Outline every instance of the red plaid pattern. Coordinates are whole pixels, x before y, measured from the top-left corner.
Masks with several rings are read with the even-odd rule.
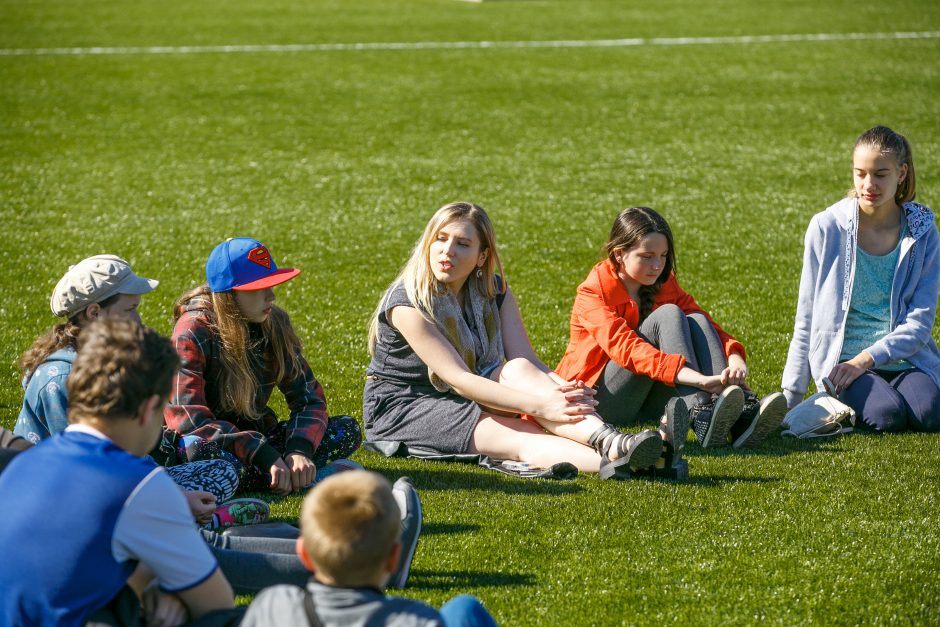
[[[282,453],[299,452],[311,458],[323,438],[327,422],[327,410],[323,390],[304,358],[300,356],[301,371],[299,376],[277,385],[274,380],[276,368],[266,340],[253,324],[248,360],[256,378],[260,383],[254,403],[261,417],[257,420],[221,410],[218,379],[222,368],[220,340],[210,330],[207,323],[212,314],[205,301],[201,307],[195,300],[174,326],[173,341],[183,364],[176,377],[164,415],[167,426],[186,435],[197,435],[218,443],[238,457],[244,463],[266,470]],[[283,394],[290,411],[290,419],[281,423],[267,404],[276,385]],[[284,450],[280,452],[267,441],[279,429],[283,429]]]

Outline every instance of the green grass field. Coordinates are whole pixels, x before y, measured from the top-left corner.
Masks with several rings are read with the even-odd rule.
[[[368,317],[434,209],[451,200],[472,200],[486,206],[496,225],[503,260],[536,350],[552,366],[562,357],[573,291],[595,261],[616,211],[640,203],[662,211],[674,228],[680,281],[749,350],[752,386],[765,393],[778,387],[792,325],[804,230],[811,215],[839,199],[851,184],[850,148],[860,131],[882,122],[908,135],[914,146],[920,201],[940,209],[940,38],[521,49],[446,49],[84,55],[0,54],[0,216],[7,237],[0,256],[0,424],[12,426],[23,398],[14,361],[54,321],[47,300],[67,265],[94,253],[116,252],[162,284],[141,306],[145,321],[168,334],[172,301],[201,278],[208,251],[226,236],[253,235],[268,244],[280,265],[302,267],[303,275],[279,289],[277,301],[291,313],[333,412],[361,415]],[[692,479],[688,482],[519,481],[473,467],[356,455],[356,460],[389,476],[411,475],[424,500],[425,528],[406,595],[437,605],[458,592],[475,593],[504,625],[940,623],[940,438],[912,434],[882,438],[858,435],[816,444],[775,439],[757,453],[706,452],[690,443]],[[0,0],[0,49],[437,41],[584,40],[940,30],[940,4],[913,0],[808,2],[551,0],[464,2],[453,0],[361,0],[153,2]],[[297,517],[299,497],[274,505],[283,520]]]

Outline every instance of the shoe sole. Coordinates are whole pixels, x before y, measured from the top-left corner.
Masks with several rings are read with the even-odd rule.
[[[744,406],[744,392],[739,386],[728,386],[716,399],[709,428],[701,442],[702,448],[714,448],[726,445],[731,427],[740,416]]]
[[[660,458],[662,454],[662,439],[658,432],[652,431],[648,435],[638,434],[641,439],[627,455],[625,460],[621,461],[623,458],[616,460],[616,463],[629,466],[631,470],[642,470],[652,467]]]
[[[668,402],[666,407],[667,419],[667,432],[664,441],[669,443],[672,447],[673,451],[673,465],[681,460],[688,433],[690,421],[689,418],[689,411],[687,405],[683,399],[677,397],[672,399]]]
[[[763,442],[770,433],[779,428],[787,411],[787,404],[786,399],[782,393],[776,392],[765,397],[761,401],[758,413],[747,430],[738,437],[733,444],[734,449],[754,448]]]
[[[397,569],[390,579],[388,585],[398,588],[404,588],[410,573],[410,569],[416,550],[422,526],[422,509],[419,497],[414,487],[406,477],[402,477],[393,484],[393,495],[400,494],[405,505],[405,509],[402,513],[402,529],[401,533],[402,555]]]

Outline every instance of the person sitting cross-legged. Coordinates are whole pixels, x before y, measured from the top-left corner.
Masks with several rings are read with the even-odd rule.
[[[4,548],[0,568],[0,625],[80,625],[89,622],[137,624],[143,603],[146,623],[177,624],[214,612],[235,612],[232,590],[194,524],[186,499],[164,470],[147,455],[161,435],[163,411],[179,361],[171,341],[131,320],[104,319],[92,323],[83,331],[68,382],[69,426],[62,432],[15,456],[0,477],[0,493],[10,505],[0,519],[0,543]]]

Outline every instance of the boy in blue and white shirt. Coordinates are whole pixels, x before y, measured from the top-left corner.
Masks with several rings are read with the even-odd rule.
[[[161,434],[163,408],[179,361],[169,340],[131,320],[96,321],[83,332],[68,383],[70,426],[62,433],[18,455],[0,476],[0,493],[17,505],[0,518],[0,543],[5,547],[0,566],[0,625],[81,625],[117,597],[147,598],[146,607],[181,621],[233,606],[233,592],[195,526],[185,498],[167,474],[147,456]]]

